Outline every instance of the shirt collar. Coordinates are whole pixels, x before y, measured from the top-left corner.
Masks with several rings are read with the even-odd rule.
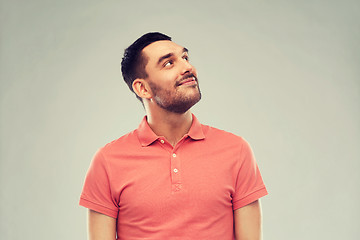
[[[205,138],[205,136],[203,130],[202,125],[199,121],[195,116],[193,113],[192,116],[193,120],[192,125],[187,135],[194,140],[201,140]]]
[[[140,142],[143,147],[148,146],[158,139],[161,136],[157,136],[152,130],[149,125],[147,121],[147,116],[144,116],[144,117],[137,130],[138,134],[138,137]],[[205,136],[203,132],[202,126],[198,119],[192,114],[193,121],[190,129],[186,136],[188,136],[194,140],[201,140],[205,138]]]

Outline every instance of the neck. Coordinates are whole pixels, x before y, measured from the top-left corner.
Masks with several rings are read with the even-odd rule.
[[[164,136],[174,147],[182,137],[187,134],[191,126],[192,122],[192,115],[190,110],[182,114],[175,113],[169,112],[165,110],[159,111],[147,111],[147,120],[149,125],[156,135],[160,136]]]

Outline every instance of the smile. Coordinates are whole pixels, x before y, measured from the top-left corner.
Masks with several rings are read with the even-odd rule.
[[[179,86],[182,85],[193,85],[197,84],[197,82],[195,78],[196,77],[192,77],[188,78],[184,80],[181,82],[180,82]]]

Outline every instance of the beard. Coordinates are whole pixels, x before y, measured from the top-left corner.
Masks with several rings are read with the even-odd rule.
[[[148,82],[154,96],[153,99],[158,106],[170,112],[181,114],[186,112],[201,99],[201,92],[198,84],[191,86],[180,86],[176,83],[173,91],[163,88],[159,85],[157,85],[152,82]],[[198,83],[197,79],[196,80]]]

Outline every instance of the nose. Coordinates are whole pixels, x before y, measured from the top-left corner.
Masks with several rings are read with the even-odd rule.
[[[182,68],[183,66],[182,70],[182,74],[190,73],[194,71],[194,67],[187,61],[185,60],[183,65]]]

